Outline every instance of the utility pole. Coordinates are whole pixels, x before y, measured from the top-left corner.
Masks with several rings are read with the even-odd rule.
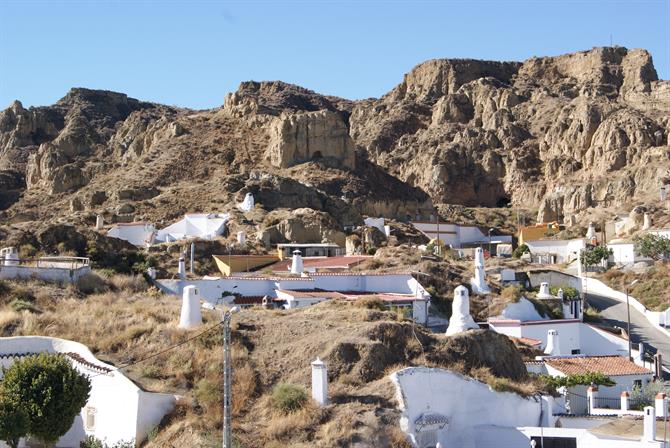
[[[629,361],[633,362],[632,353],[632,343],[630,325],[630,316],[629,293],[629,288],[635,285],[639,280],[635,280],[626,286],[626,295],[627,317],[627,322],[628,344],[628,355]]]
[[[224,398],[223,405],[224,409],[223,424],[223,448],[232,448],[231,408],[231,397],[232,375],[230,351],[230,344],[231,334],[230,325],[233,314],[240,310],[236,305],[224,313],[222,322],[223,326],[223,352],[224,356],[223,363],[223,376]]]

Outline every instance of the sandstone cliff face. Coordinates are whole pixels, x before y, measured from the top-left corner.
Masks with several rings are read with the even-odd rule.
[[[533,58],[522,63],[495,63],[483,61],[443,60],[426,62],[413,69],[393,91],[381,99],[360,102],[355,105],[350,119],[351,133],[356,143],[366,149],[371,159],[401,179],[428,192],[434,202],[489,206],[512,204],[540,209],[539,217],[553,216],[559,219],[595,206],[629,207],[635,200],[643,201],[656,192],[668,169],[667,157],[670,108],[669,82],[659,80],[647,51],[616,48],[601,48],[557,57]]]
[[[74,89],[53,106],[25,109],[18,101],[0,113],[0,180],[7,190],[0,193],[0,205],[7,220],[51,219],[57,209],[62,214],[102,213],[108,221],[171,220],[186,212],[228,210],[248,191],[254,192],[264,213],[298,207],[327,215],[323,221],[310,212],[304,214],[328,231],[339,232],[343,226],[360,224],[362,215],[397,217],[431,214],[435,206],[450,204],[493,207],[511,205],[539,210],[539,220],[560,220],[598,206],[627,210],[638,203],[653,200],[661,184],[670,183],[670,82],[659,80],[648,52],[615,47],[517,62],[498,62],[455,59],[431,60],[417,66],[383,98],[354,101],[322,95],[284,82],[245,82],[216,110],[196,111],[145,103],[114,92]],[[275,226],[272,238],[283,238],[296,232]],[[265,214],[261,213],[252,223],[262,227]],[[300,230],[322,238],[326,231],[314,231]]]
[[[267,154],[270,161],[276,167],[285,168],[312,160],[329,159],[338,162],[344,167],[350,169],[355,169],[355,145],[348,132],[348,128],[337,113],[326,110],[294,114],[283,114],[272,122],[270,129],[271,139]]]

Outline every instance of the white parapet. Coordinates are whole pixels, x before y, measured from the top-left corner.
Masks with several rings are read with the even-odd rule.
[[[186,329],[195,327],[202,324],[202,319],[200,307],[200,297],[199,292],[196,286],[190,285],[185,287],[183,291],[182,304],[179,324],[179,328],[184,328]]]
[[[316,360],[311,363],[312,369],[312,396],[315,401],[321,405],[326,405],[328,402],[328,388],[327,367],[325,363],[317,357]]]

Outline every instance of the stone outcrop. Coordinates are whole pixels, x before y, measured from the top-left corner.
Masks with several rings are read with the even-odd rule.
[[[329,159],[337,161],[342,166],[349,169],[355,169],[355,146],[348,132],[348,128],[338,113],[326,110],[294,114],[283,114],[274,120],[270,128],[271,139],[267,154],[269,160],[276,167],[285,168],[312,160]]]

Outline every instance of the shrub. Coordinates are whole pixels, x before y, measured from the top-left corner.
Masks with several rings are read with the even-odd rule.
[[[75,370],[64,356],[45,353],[27,357],[17,361],[4,371],[3,381],[0,385],[0,395],[12,406],[23,406],[29,418],[29,434],[48,444],[53,444],[70,429],[76,417],[89,398],[91,387],[89,379]]]
[[[9,304],[12,309],[17,312],[28,311],[34,313],[41,313],[41,310],[32,303],[24,300],[18,299],[14,299]]]
[[[566,285],[561,285],[557,286],[550,286],[550,293],[557,297],[559,289],[563,289],[564,299],[574,299],[579,298],[580,294],[576,288]]]
[[[636,252],[641,255],[647,257],[657,260],[670,256],[670,239],[660,235],[648,233],[649,234],[635,236],[633,240]]]
[[[531,253],[529,247],[525,244],[521,244],[523,245],[518,246],[513,252],[512,256],[515,258],[519,258],[523,255],[527,253]]]
[[[29,421],[28,416],[23,406],[18,406],[14,403],[11,403],[0,397],[0,440],[6,441],[10,448],[17,448],[21,438],[27,436],[29,429]]]
[[[96,294],[104,292],[108,290],[108,285],[104,278],[94,273],[88,273],[78,279],[76,285],[77,290],[82,293],[87,295],[92,294]]]
[[[24,244],[19,247],[19,257],[23,259],[26,258],[32,258],[36,256],[38,252],[38,250],[31,244]]]
[[[272,394],[272,405],[274,409],[285,414],[295,412],[303,408],[308,401],[308,396],[306,392],[302,387],[290,384],[280,383],[274,387]]]
[[[134,448],[135,444],[134,440],[128,441],[119,441],[113,444],[114,445],[109,445],[93,436],[87,436],[82,442],[81,440],[79,447],[82,448]]]
[[[523,288],[519,285],[512,284],[506,287],[501,291],[501,297],[511,302],[517,303],[523,295]]]
[[[654,406],[655,402],[655,398],[658,393],[665,392],[662,383],[658,382],[653,382],[641,387],[635,387],[631,390],[630,397],[630,402],[636,410],[641,410],[647,406]]]
[[[30,289],[22,288],[15,288],[10,297],[14,300],[26,302],[33,302],[35,299],[34,293]]]
[[[387,310],[387,308],[382,300],[377,297],[373,296],[366,296],[358,299],[354,302],[355,306],[360,308],[373,309],[383,311]]]
[[[115,274],[108,279],[114,290],[119,291],[123,291],[131,293],[142,292],[148,289],[148,285],[145,279],[142,275],[135,275]]]
[[[377,248],[373,247],[371,247],[367,249],[367,254],[370,255],[375,255],[377,251]]]

